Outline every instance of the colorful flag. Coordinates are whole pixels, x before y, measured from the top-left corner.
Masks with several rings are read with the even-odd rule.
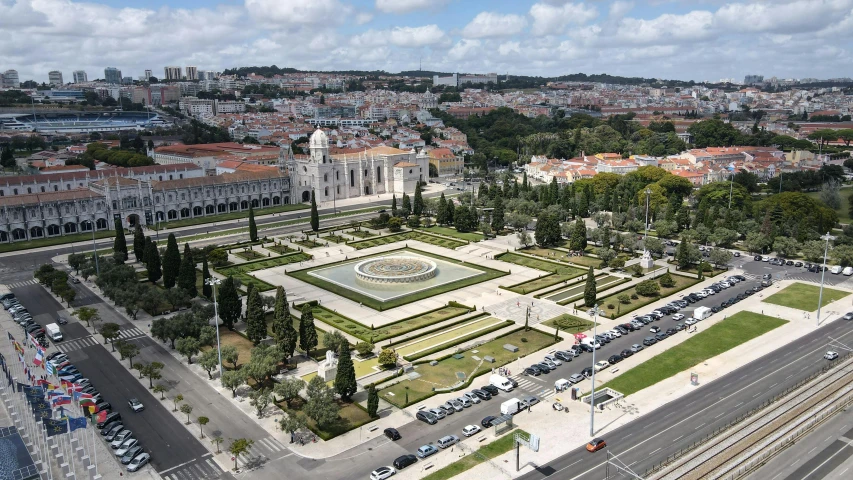
[[[65,394],[64,390],[58,389],[48,390],[47,394],[49,398],[56,396]]]
[[[84,386],[72,383],[66,386],[66,392],[70,395],[74,392],[78,392],[82,390]]]
[[[51,362],[47,361],[49,362],[45,362],[45,366],[47,374],[50,375],[54,375],[56,374],[56,370],[54,366]]]
[[[93,395],[92,394],[84,393],[77,391],[76,391],[72,393],[72,395],[73,400],[80,401],[87,399],[92,399]]]
[[[9,332],[7,332],[8,337],[10,341],[14,341],[15,339],[13,335]]]
[[[93,422],[98,423],[105,421],[105,420],[107,416],[107,412],[108,411],[104,410],[93,415]]]
[[[87,423],[85,417],[79,417],[77,418],[73,417],[69,417],[69,425],[72,432],[78,429],[83,429],[87,428]]]
[[[52,405],[55,407],[59,405],[63,405],[70,404],[72,400],[70,396],[64,395],[62,395],[52,399]]]
[[[68,423],[67,419],[56,420],[50,419],[45,419],[44,422],[46,429],[47,436],[50,437],[55,435],[67,433],[68,431]]]
[[[33,364],[36,366],[42,366],[42,368],[44,368],[42,365],[44,357],[44,350],[40,348],[37,351],[35,356],[33,360]]]
[[[13,340],[13,345],[16,351],[20,352],[18,353],[23,353],[24,351],[20,343],[15,340]]]
[[[91,405],[86,406],[86,407],[90,415],[93,415],[96,411],[97,410],[96,406],[92,405]]]
[[[95,404],[94,400],[90,398],[84,398],[79,401],[79,405],[82,407],[89,406],[94,406]]]

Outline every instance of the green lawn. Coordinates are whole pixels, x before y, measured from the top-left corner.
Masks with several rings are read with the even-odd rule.
[[[552,301],[564,304],[583,294],[586,288],[586,278],[582,281],[578,282],[572,287],[547,296],[545,298]],[[629,280],[622,277],[614,276],[605,274],[595,277],[596,281],[596,291],[599,293],[615,285],[629,281]]]
[[[554,343],[553,335],[540,332],[533,329],[526,331],[522,329],[497,338],[475,348],[476,354],[471,351],[462,352],[463,358],[458,359],[450,356],[439,361],[435,367],[425,363],[419,363],[415,371],[421,376],[416,379],[404,381],[380,390],[381,397],[401,408],[421,401],[434,395],[433,387],[449,387],[461,380],[457,373],[461,374],[461,379],[466,382],[463,388],[469,388],[470,379],[490,372],[492,368],[503,366],[517,359],[548,347]],[[495,363],[488,363],[473,359],[474,354],[480,358],[488,355],[495,358]],[[519,348],[519,352],[513,353],[503,349],[503,344],[513,344]],[[408,391],[408,404],[405,400]]]
[[[483,240],[483,234],[475,232],[459,232],[454,228],[444,227],[435,225],[424,229],[427,232],[449,236],[472,242],[477,242]]]
[[[347,242],[348,240],[349,239],[340,235],[330,234],[331,235],[322,236],[321,238],[325,240],[327,240],[334,243],[343,244]]]
[[[175,228],[198,225],[217,222],[248,218],[249,210],[238,212],[233,212],[208,216],[169,221],[167,222],[160,222],[160,229]],[[311,206],[304,204],[289,204],[280,206],[260,208],[255,211],[256,218],[265,215],[307,209]],[[151,228],[157,229],[156,225]]]
[[[248,261],[256,260],[262,258],[268,258],[260,253],[250,249],[248,250],[233,252],[232,250],[232,254],[236,256],[244,259]]]
[[[464,263],[466,267],[472,268],[482,271],[484,274],[444,284],[386,301],[382,301],[362,294],[354,290],[346,289],[309,274],[310,271],[319,268],[327,268],[333,265],[350,261],[350,260],[343,261],[312,268],[297,271],[287,272],[287,274],[302,281],[344,297],[379,311],[386,310],[451,291],[457,290],[465,287],[507,275],[507,273],[471,263]],[[408,251],[452,263],[463,264],[461,261],[410,248],[403,248],[394,251],[401,253]],[[389,254],[388,251],[360,258],[362,260],[376,256]]]
[[[688,369],[780,326],[788,321],[747,311],[741,311],[703,331],[701,322],[699,326],[701,331],[680,344],[623,373],[603,386],[611,388],[626,395],[632,394]],[[688,335],[682,332],[676,335]],[[685,373],[684,382],[688,380]]]
[[[788,307],[810,312],[818,309],[820,287],[797,282],[766,298],[762,301],[769,303]],[[824,287],[821,307],[845,297],[850,293],[839,290]]]
[[[596,269],[601,267],[601,261],[598,257],[584,256],[571,256],[568,252],[561,250],[549,248],[543,248],[534,246],[520,250],[524,253],[547,259],[564,262],[587,268],[591,266]],[[626,253],[619,253],[618,257],[623,258],[627,261],[631,257]],[[589,246],[586,250],[593,250]]]
[[[699,283],[698,279],[672,273],[670,274],[676,284],[672,287],[668,288],[661,287],[658,296],[652,297],[647,297],[636,294],[635,287],[616,292],[606,297],[598,299],[598,304],[604,307],[606,312],[606,316],[616,315],[617,316],[622,315],[642,307],[660,299]],[[626,293],[629,297],[629,302],[625,304],[619,302],[617,297]],[[630,298],[633,295],[637,295],[637,299]],[[608,308],[612,304],[614,308]],[[657,281],[659,277],[654,280]]]
[[[499,260],[547,272],[568,275],[579,272],[576,276],[587,272],[587,270],[575,267],[558,262],[509,252],[495,257]]]
[[[251,272],[271,268],[307,260],[312,256],[303,252],[297,252],[289,254],[271,258],[252,261],[241,264],[215,269],[216,272],[226,276],[232,276],[236,279],[240,280],[245,287],[249,283],[254,283],[262,292],[274,289],[276,287],[248,274]]]
[[[374,420],[370,418],[366,411],[354,403],[346,403],[339,399],[336,401],[338,408],[338,418],[332,424],[321,427],[312,419],[305,415],[307,422],[307,427],[319,437],[324,440],[328,440],[364,425]],[[303,411],[306,404],[304,400],[299,399],[292,402],[293,403],[289,408],[283,401],[276,404],[280,408],[286,412],[293,414]]]
[[[354,237],[365,239],[377,236],[377,234],[369,231],[367,230],[361,230],[357,231],[353,231],[345,232]]]
[[[548,327],[553,329],[556,328],[556,321],[561,318],[567,319],[570,323],[569,328],[560,331],[572,334],[579,333],[587,331],[593,328],[595,324],[595,322],[568,314],[564,314],[542,322],[540,325]]]
[[[480,448],[475,452],[460,459],[455,461],[449,465],[433,472],[422,479],[424,480],[447,480],[473,468],[478,465],[512,450],[515,446],[514,433],[520,433],[530,437],[524,430],[514,430],[510,434],[506,433],[496,440]]]
[[[454,249],[467,244],[465,242],[438,236],[419,231],[407,231],[384,236],[375,237],[363,240],[348,243],[349,246],[358,249],[362,249],[394,243],[407,240],[415,240],[434,245],[450,249]]]
[[[839,192],[841,199],[841,206],[836,211],[840,223],[850,223],[851,219],[848,208],[849,202],[849,198],[853,193],[853,189],[849,188],[842,188]],[[806,195],[816,200],[820,201],[820,191],[815,192],[807,192]]]
[[[292,242],[306,248],[316,248],[326,246],[326,242],[318,242],[314,240],[310,239],[304,240],[295,240]]]
[[[34,240],[0,244],[0,253],[16,251],[74,243],[80,243],[78,253],[90,252],[92,248],[92,232],[84,233],[37,239]],[[102,230],[95,233],[95,239],[115,237],[115,231],[111,229],[109,230]],[[98,254],[103,255],[102,251],[100,249]],[[132,244],[132,234],[129,239]]]
[[[272,245],[268,246],[263,246],[267,249],[281,255],[298,251],[291,247],[284,245]]]
[[[402,319],[398,321],[376,328],[361,323],[339,313],[320,306],[314,306],[312,310],[315,318],[338,329],[365,341],[371,341],[375,343],[407,333],[468,313],[470,308],[454,305],[448,305],[438,309]]]

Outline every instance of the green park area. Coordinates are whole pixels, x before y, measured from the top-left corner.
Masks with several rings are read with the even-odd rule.
[[[587,268],[591,266],[594,268],[599,268],[602,260],[597,257],[585,255],[581,256],[573,256],[569,251],[558,248],[544,248],[535,246],[526,248],[521,252],[531,255],[557,261],[573,264],[579,267]],[[626,253],[620,253],[617,255],[627,261],[631,257]],[[593,247],[587,247],[587,252],[592,251]]]
[[[468,263],[458,260],[411,248],[394,249],[394,253],[403,253],[410,252],[420,255],[435,258],[449,263],[463,265],[468,268],[479,270],[483,273],[459,280],[436,285],[430,288],[414,292],[408,295],[401,296],[384,301],[364,294],[354,289],[344,288],[309,273],[314,270],[329,267],[353,261],[346,260],[311,268],[289,272],[287,274],[304,282],[334,293],[364,305],[375,310],[382,311],[463,288],[507,275],[508,273],[472,263]],[[364,260],[372,257],[388,255],[391,251],[379,253],[358,258]]]
[[[470,312],[472,307],[451,303],[443,307],[399,320],[383,326],[375,328],[363,324],[339,313],[321,306],[313,306],[312,313],[316,319],[336,328],[363,341],[376,343],[384,340],[402,335]]]
[[[466,242],[429,234],[421,231],[407,231],[389,235],[374,237],[368,239],[351,242],[348,245],[358,250],[409,240],[416,240],[425,243],[450,249],[454,249],[466,245]]]
[[[570,334],[581,333],[592,329],[595,324],[593,321],[588,320],[569,314],[564,314],[542,322],[540,325],[554,329],[559,327],[560,331]]]
[[[585,274],[585,270],[560,263],[515,253],[505,253],[495,257],[499,260],[551,273],[539,278],[512,285],[505,288],[516,293],[525,294],[546,288],[567,281]]]
[[[491,317],[473,319],[445,329],[441,332],[434,333],[399,345],[395,349],[398,354],[408,361],[413,361],[423,357],[485,335],[493,331],[512,325],[513,322]]]
[[[651,296],[639,294],[636,290],[640,284],[635,285],[627,289],[616,292],[606,297],[598,299],[598,304],[604,307],[607,316],[618,316],[632,311],[687,288],[699,282],[698,279],[670,273],[672,279],[674,284],[670,287],[666,287],[660,286],[659,277],[646,280],[658,284],[659,290],[656,294]]]
[[[275,287],[249,274],[252,272],[281,266],[308,260],[312,256],[303,252],[295,252],[293,253],[275,257],[262,259],[215,269],[216,272],[224,276],[232,276],[240,281],[244,287],[252,282],[262,292],[274,289]]]
[[[702,331],[702,324],[699,325],[700,331],[681,343],[628,370],[604,385],[626,395],[632,394],[689,369],[702,362],[718,355],[787,323],[785,320],[746,311],[741,311]],[[685,333],[679,333],[675,335],[688,335]],[[687,378],[685,373],[685,383]]]
[[[463,457],[447,466],[433,472],[422,479],[425,480],[447,480],[475,467],[480,464],[491,460],[515,448],[515,442],[514,438],[516,433],[521,434],[529,438],[529,434],[523,430],[513,430],[504,434],[494,441],[481,447],[471,454]]]
[[[848,207],[849,205],[849,199],[852,194],[853,196],[853,188],[842,188],[839,190],[840,198],[840,204],[839,208],[833,210],[837,213],[840,224],[841,223],[850,223],[851,221],[850,211]],[[817,201],[822,201],[820,191],[804,193],[808,196]]]
[[[571,301],[577,299],[583,295],[586,287],[586,282],[582,281],[574,286],[545,297],[548,300],[554,301],[561,305],[565,305]],[[601,275],[596,278],[596,292],[600,293],[614,286],[631,281],[629,279],[612,275]]]
[[[796,282],[768,297],[763,300],[764,302],[810,312],[811,311],[817,310],[820,296],[820,287],[812,285]],[[831,303],[849,295],[848,292],[824,287],[821,305],[823,307]]]
[[[432,233],[448,236],[471,242],[477,242],[483,239],[483,234],[475,232],[458,232],[455,228],[451,228],[435,225],[430,227],[426,227],[425,230]]]
[[[467,387],[473,378],[491,371],[494,368],[506,365],[520,357],[525,356],[545,348],[554,343],[554,336],[531,329],[526,331],[522,328],[516,331],[487,342],[473,349],[449,356],[438,361],[434,367],[427,362],[417,364],[414,371],[418,376],[414,379],[407,379],[385,388],[381,388],[380,397],[401,408],[419,402],[434,395],[434,388],[448,388],[461,382]],[[518,347],[519,351],[514,353],[502,348],[507,343]],[[486,355],[495,358],[495,363],[487,363],[482,360]]]

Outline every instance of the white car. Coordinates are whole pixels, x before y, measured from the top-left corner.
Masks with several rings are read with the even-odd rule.
[[[132,431],[128,430],[124,430],[119,432],[110,445],[112,449],[117,449],[132,435]]]
[[[712,289],[706,289],[702,291],[707,295],[715,295],[716,292]]]
[[[729,288],[733,285],[727,281],[724,281],[720,283],[720,286],[725,289]]]
[[[709,295],[703,291],[699,291],[701,292],[695,292],[695,295],[699,296],[701,298],[705,298]]]
[[[685,318],[685,315],[678,313],[677,313],[672,316],[672,320],[677,321],[679,321]]]
[[[467,399],[474,404],[478,404],[481,403],[481,399],[475,394],[470,392],[466,392],[463,396]]]
[[[698,321],[698,320],[692,317],[683,322],[687,325],[694,325],[699,322]]]
[[[150,461],[150,455],[147,453],[141,453],[132,459],[132,461],[128,465],[127,469],[131,472],[137,471]]]
[[[597,372],[606,368],[610,366],[609,362],[608,362],[604,360],[597,362],[595,365],[595,371]]]
[[[830,360],[834,360],[838,358],[838,353],[834,351],[829,351],[824,355],[824,359]]]
[[[621,333],[615,330],[609,330],[603,333],[608,336],[611,340],[621,337]]]
[[[130,449],[136,446],[140,442],[134,438],[128,438],[116,449],[115,454],[117,457],[121,457],[125,455]]]
[[[396,471],[392,466],[388,466],[378,468],[371,473],[370,478],[372,480],[383,480],[388,478],[394,475]]]
[[[481,431],[480,427],[476,425],[468,425],[462,429],[462,432],[464,436],[469,437],[476,434]]]

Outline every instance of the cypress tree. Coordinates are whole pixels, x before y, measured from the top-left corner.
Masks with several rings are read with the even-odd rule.
[[[133,244],[133,251],[137,262],[141,262],[144,255],[145,243],[145,237],[142,231],[141,226],[138,222],[135,227],[134,233]]]
[[[422,215],[423,209],[423,204],[422,191],[420,181],[416,187],[414,195],[414,200],[412,208],[412,213],[419,216]]]
[[[446,221],[447,215],[447,202],[445,198],[443,191],[440,197],[436,211],[436,221],[440,224],[444,224],[449,223]]]
[[[142,256],[142,261],[145,266],[146,264],[146,269],[149,262],[148,252],[149,253],[150,252],[149,248],[149,244],[153,242],[150,236],[149,236],[145,238]]]
[[[378,393],[374,384],[370,384],[368,388],[367,409],[369,416],[373,418],[377,417],[379,401]]]
[[[397,203],[396,194],[392,194],[392,203],[391,208],[392,212],[392,216],[397,216]]]
[[[206,257],[203,259],[202,280],[202,293],[205,298],[212,299],[212,286],[208,285],[207,281],[211,278],[210,272],[208,266],[208,261]]]
[[[286,293],[283,287],[279,286],[276,291],[276,300],[274,310],[274,314],[271,329],[273,336],[277,342],[280,342],[285,329],[285,324],[291,321]]]
[[[586,226],[584,222],[581,218],[578,218],[573,228],[570,239],[570,249],[576,251],[582,251],[586,248],[587,244],[586,235]]]
[[[119,252],[123,253],[123,261],[127,261],[128,257],[128,253],[124,229],[123,230],[121,219],[116,218],[114,223],[116,235],[114,240],[114,244],[113,248],[114,252]]]
[[[249,233],[250,241],[254,242],[258,241],[257,227],[255,221],[253,207],[250,203],[249,214]]]
[[[163,258],[163,286],[167,289],[174,287],[181,267],[181,258],[179,248],[175,237],[173,233],[170,233],[168,237],[166,249]]]
[[[148,280],[153,283],[156,283],[162,276],[161,261],[159,251],[156,242],[152,241],[146,245],[146,251],[144,255],[147,261],[146,265],[148,277]]]
[[[311,194],[311,202],[310,225],[313,231],[315,232],[319,230],[319,217],[315,195],[313,188]]]
[[[178,287],[186,291],[190,296],[190,298],[195,298],[198,294],[196,283],[196,268],[194,259],[188,243],[185,243],[184,252],[177,281]]]
[[[239,318],[242,308],[242,303],[233,281],[233,277],[229,276],[222,283],[219,292],[218,299],[218,307],[219,315],[223,323],[229,330],[233,330],[234,325]]]
[[[14,154],[10,146],[8,146],[2,149],[2,154],[0,154],[0,166],[7,168],[13,168],[17,165],[14,156]]]
[[[597,298],[596,289],[596,283],[594,275],[593,269],[590,265],[587,277],[586,282],[584,294],[584,302],[585,306],[590,307],[594,306],[596,302]]]
[[[401,212],[401,216],[408,217],[412,213],[411,202],[409,196],[405,193],[403,193],[402,199]]]
[[[505,212],[502,198],[499,196],[497,196],[494,201],[494,208],[492,212],[491,225],[492,230],[497,234],[504,228],[505,222]]]
[[[526,172],[527,171],[523,172],[523,178],[521,188],[522,191],[529,191],[530,187],[528,181]]]
[[[246,334],[248,339],[256,346],[267,336],[266,326],[263,307],[260,296],[259,289],[253,288],[248,296],[247,305],[247,327]]]
[[[357,390],[357,386],[354,368],[350,353],[350,346],[348,341],[344,340],[340,346],[338,354],[338,364],[334,386],[335,390],[341,397],[345,401],[350,401],[352,396]]]
[[[446,224],[454,224],[456,215],[455,209],[456,210],[454,201],[452,199],[447,201]]]
[[[311,304],[303,306],[302,314],[300,318],[299,329],[299,347],[310,356],[310,351],[318,345],[318,337],[314,323],[314,319]]]

